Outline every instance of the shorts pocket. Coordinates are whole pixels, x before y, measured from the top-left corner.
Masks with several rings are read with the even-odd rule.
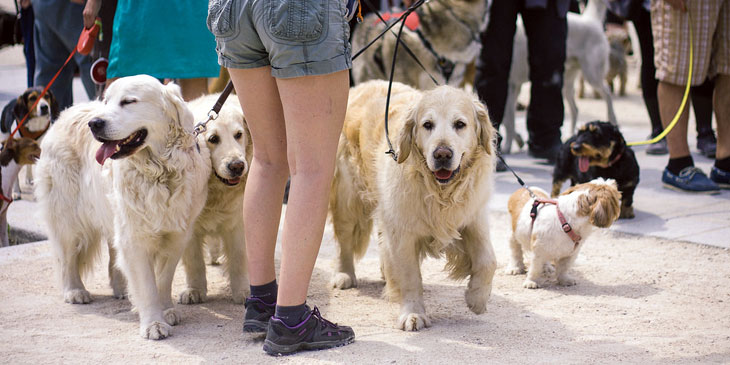
[[[235,10],[235,6],[238,0],[210,0],[209,2],[207,20],[207,26],[211,33],[218,38],[224,38],[229,37],[235,33],[236,27],[238,21],[237,16],[238,14]]]
[[[317,40],[322,35],[325,24],[328,0],[268,0],[269,12],[269,32],[271,36],[286,41],[295,41],[304,42]]]

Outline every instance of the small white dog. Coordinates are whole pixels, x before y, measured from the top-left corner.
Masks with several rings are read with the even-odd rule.
[[[510,264],[506,271],[510,275],[525,274],[525,266],[523,262],[523,250],[532,252],[532,258],[523,287],[532,289],[540,287],[539,280],[543,272],[543,268],[554,264],[559,285],[570,286],[577,282],[567,273],[576,258],[584,241],[596,227],[607,228],[619,217],[621,195],[614,180],[598,178],[590,182],[573,186],[558,197],[557,201],[551,201],[547,193],[539,188],[531,188],[538,200],[532,199],[526,189],[520,189],[512,194],[508,202],[508,209],[511,216],[513,232],[510,241],[512,255]]]
[[[81,274],[90,269],[103,240],[110,244],[110,264],[111,284],[116,298],[125,296],[124,280],[115,268],[120,268],[126,279],[129,298],[140,314],[140,333],[144,338],[161,339],[170,335],[171,326],[181,322],[171,299],[171,286],[176,267],[192,235],[195,220],[205,205],[208,179],[211,173],[209,152],[205,144],[199,146],[192,134],[193,118],[181,96],[179,87],[175,84],[163,85],[153,77],[141,75],[118,79],[107,88],[104,100],[74,106],[64,111],[42,142],[42,155],[37,167],[37,197],[60,268],[65,301],[71,303],[88,303],[92,299],[81,280]]]
[[[208,245],[212,261],[217,261],[222,253],[225,257],[225,268],[228,275],[233,301],[239,304],[243,303],[249,292],[243,224],[243,196],[246,179],[252,156],[252,144],[238,98],[233,95],[226,102],[218,114],[218,118],[208,123],[206,131],[197,136],[199,145],[208,145],[213,169],[208,180],[208,192],[206,205],[196,222],[192,241],[186,249],[183,258],[188,288],[180,294],[179,302],[183,304],[199,303],[206,300],[207,290],[206,272],[203,254],[203,242]],[[220,95],[216,94],[201,97],[188,103],[193,112],[196,121],[206,120],[208,112]]]

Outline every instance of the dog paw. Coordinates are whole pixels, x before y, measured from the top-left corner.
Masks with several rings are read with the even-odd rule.
[[[237,292],[233,292],[232,295],[232,299],[235,304],[244,304],[246,298],[248,297],[249,293],[246,291],[241,291]]]
[[[141,336],[146,339],[156,340],[160,340],[170,336],[171,332],[171,328],[168,324],[155,321],[150,324],[146,326],[141,326],[140,331]]]
[[[486,307],[489,295],[489,293],[486,293],[485,290],[467,290],[465,294],[466,302],[469,309],[476,314],[481,314],[486,312]]]
[[[11,195],[12,200],[22,200],[22,194],[21,192],[17,192],[13,191]]]
[[[339,272],[335,274],[335,275],[332,281],[332,287],[340,289],[345,289],[352,288],[357,286],[357,281],[353,273],[352,275],[343,272]]]
[[[539,287],[538,283],[532,280],[528,279],[526,279],[523,284],[523,287],[526,288],[531,289],[535,289],[539,288]]]
[[[571,286],[576,285],[576,281],[573,277],[566,275],[564,275],[558,278],[558,284],[562,286]]]
[[[90,293],[84,289],[73,289],[65,292],[64,295],[64,299],[66,303],[75,304],[87,304],[92,301]]]
[[[505,273],[509,275],[520,275],[525,273],[526,271],[524,267],[510,266],[505,269]]]
[[[399,316],[398,323],[398,328],[405,331],[417,331],[423,328],[432,326],[430,320],[425,313],[404,313]]]
[[[179,304],[194,304],[203,303],[206,299],[206,294],[200,290],[192,288],[188,288],[181,293],[179,297]]]
[[[635,216],[634,212],[633,207],[628,207],[622,206],[620,212],[619,219],[633,219]]]
[[[168,308],[163,312],[163,316],[168,325],[174,326],[180,323],[181,321],[181,317],[174,308]]]

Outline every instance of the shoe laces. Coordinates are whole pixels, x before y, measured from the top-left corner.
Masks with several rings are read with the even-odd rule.
[[[315,305],[312,311],[312,315],[318,318],[320,325],[320,329],[324,329],[327,327],[338,328],[337,324],[329,321],[322,316],[319,310]]]
[[[679,174],[679,177],[684,178],[691,180],[697,173],[702,174],[703,174],[702,170],[699,168],[695,166],[690,166],[692,167],[687,167],[681,170]]]

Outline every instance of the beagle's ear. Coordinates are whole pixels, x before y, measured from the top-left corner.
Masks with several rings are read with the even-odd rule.
[[[49,89],[47,92],[46,96],[48,97],[48,101],[50,102],[51,115],[51,122],[55,122],[55,121],[58,117],[60,113],[60,108],[58,102],[56,98]]]
[[[404,162],[409,156],[415,139],[416,127],[417,108],[413,107],[408,113],[407,115],[405,124],[398,137],[398,146],[399,150],[397,163],[399,164]]]
[[[495,130],[491,123],[487,110],[484,104],[475,97],[473,100],[474,109],[477,123],[477,134],[480,145],[484,148],[487,153],[491,155],[494,147],[494,142]]]
[[[21,96],[20,96],[16,99],[15,104],[13,108],[13,113],[15,117],[18,122],[27,114],[30,106],[26,104],[28,103],[27,102],[22,94]]]

